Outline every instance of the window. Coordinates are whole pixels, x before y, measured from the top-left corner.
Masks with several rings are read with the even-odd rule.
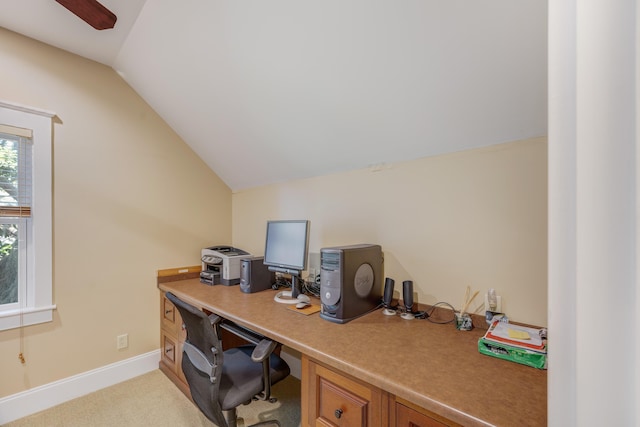
[[[0,303],[5,310],[19,308],[19,301],[24,299],[24,294],[18,299],[19,291],[23,294],[28,282],[28,270],[24,269],[32,255],[32,248],[28,240],[32,233],[31,208],[32,140],[30,131],[14,129],[4,125],[0,129],[11,133],[0,133]]]
[[[0,101],[0,330],[14,328],[52,320],[52,310],[56,308],[52,303],[52,131],[54,114]]]

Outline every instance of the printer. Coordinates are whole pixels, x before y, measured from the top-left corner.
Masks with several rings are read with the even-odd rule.
[[[243,250],[229,246],[214,246],[201,249],[202,270],[200,274],[200,282],[210,285],[222,284],[227,286],[239,284],[241,273],[241,260],[251,256],[251,254]]]

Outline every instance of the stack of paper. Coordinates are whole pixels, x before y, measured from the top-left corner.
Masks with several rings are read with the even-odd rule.
[[[478,340],[478,349],[480,353],[494,357],[534,367],[540,369],[546,369],[547,359],[547,346],[546,339],[541,338],[541,329],[532,328],[503,322],[496,320],[490,327],[484,336]]]
[[[539,352],[546,353],[546,341],[541,338],[541,330],[539,329],[497,321],[493,322],[485,334],[484,339],[499,343],[507,344],[511,346]]]

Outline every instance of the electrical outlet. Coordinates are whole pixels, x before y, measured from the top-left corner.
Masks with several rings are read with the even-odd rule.
[[[314,269],[317,275],[318,273],[319,275],[320,267],[320,253],[316,253],[313,252],[309,253],[309,260],[308,264],[309,270]]]
[[[502,313],[502,305],[501,296],[497,295],[496,294],[496,299],[497,305],[495,310],[492,310],[497,313]],[[485,311],[490,311],[490,307],[488,299],[488,294],[484,294],[484,301]]]
[[[117,336],[117,349],[124,349],[128,347],[128,334],[125,334]]]

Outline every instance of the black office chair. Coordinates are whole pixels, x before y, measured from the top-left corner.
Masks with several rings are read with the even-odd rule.
[[[166,296],[176,306],[180,313],[187,332],[187,336],[183,348],[182,368],[190,389],[193,400],[206,417],[220,427],[237,427],[237,407],[242,404],[248,404],[254,399],[275,401],[270,395],[271,386],[289,375],[290,369],[286,362],[273,352],[277,344],[269,339],[253,340],[257,345],[247,345],[223,351],[220,336],[220,328],[224,321],[217,315],[207,316],[204,312],[185,302],[168,292]],[[278,421],[270,420],[254,424],[254,426],[270,424],[280,426]]]

